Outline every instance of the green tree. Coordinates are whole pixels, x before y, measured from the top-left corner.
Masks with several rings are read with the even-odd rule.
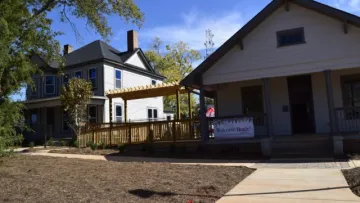
[[[81,134],[81,129],[87,121],[87,105],[91,102],[91,98],[93,95],[91,82],[84,79],[78,78],[73,78],[69,80],[68,85],[62,87],[62,91],[60,97],[61,102],[64,107],[64,110],[69,114],[69,120],[67,121],[68,125],[74,132],[77,139]]]
[[[63,64],[63,59],[60,53],[60,43],[54,38],[63,33],[51,29],[52,21],[47,14],[51,11],[58,12],[61,17],[61,21],[69,23],[75,32],[76,37],[80,35],[72,19],[77,18],[86,20],[88,26],[96,31],[105,39],[112,34],[111,29],[107,22],[107,17],[111,15],[116,15],[128,22],[141,26],[143,21],[143,14],[132,0],[114,0],[108,1],[88,0],[0,0],[0,111],[9,109],[10,107],[15,119],[7,119],[7,117],[0,117],[0,125],[2,128],[0,135],[1,139],[5,139],[4,137],[12,136],[16,137],[14,133],[8,134],[4,132],[11,132],[16,126],[20,125],[23,118],[20,106],[15,104],[9,99],[11,95],[17,92],[22,88],[28,85],[33,86],[31,78],[32,73],[41,72],[31,61],[29,56],[36,53],[42,56],[47,62],[56,60]],[[0,116],[5,116],[1,113]]]
[[[154,67],[157,70],[167,78],[164,82],[179,82],[188,74],[193,70],[193,62],[201,59],[201,54],[197,51],[190,48],[187,43],[181,41],[177,43],[173,44],[168,44],[163,47],[163,43],[157,36],[153,41],[152,48],[145,53],[148,59]],[[181,115],[183,116],[188,116],[188,100],[187,95],[180,95]],[[170,96],[164,97],[164,106],[167,108],[176,108],[176,96]],[[192,110],[194,110],[196,105],[195,99],[192,93],[191,99],[192,103]]]

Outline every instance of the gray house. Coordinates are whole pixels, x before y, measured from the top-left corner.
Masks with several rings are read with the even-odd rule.
[[[64,45],[64,55],[66,62],[63,76],[58,76],[59,63],[54,62],[48,65],[39,55],[33,55],[32,59],[44,73],[41,75],[32,75],[36,87],[35,90],[27,89],[25,105],[27,109],[25,117],[27,123],[35,132],[25,134],[25,139],[42,139],[45,131],[54,138],[70,137],[72,132],[67,125],[66,121],[68,117],[67,113],[63,109],[59,97],[62,87],[68,82],[70,78],[75,77],[88,79],[92,83],[94,95],[88,109],[88,121],[92,123],[99,123],[110,122],[108,112],[109,106],[109,102],[105,94],[108,90],[160,83],[165,79],[150,65],[143,52],[138,46],[137,32],[132,30],[127,33],[128,50],[122,52],[99,40],[93,42],[75,50],[69,45]],[[154,119],[163,117],[163,101],[162,97],[155,98],[136,100],[128,102],[128,119],[134,121],[148,118],[148,112],[151,108],[153,120]],[[113,101],[114,118],[113,122],[124,122],[123,113],[123,100],[120,98]]]

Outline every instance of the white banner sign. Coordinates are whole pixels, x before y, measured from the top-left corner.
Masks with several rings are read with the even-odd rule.
[[[242,118],[224,119],[214,120],[213,124],[214,130],[214,135],[215,139],[226,139],[233,138],[231,139],[242,138],[249,138],[254,137],[254,129],[253,118],[249,117],[246,117]]]

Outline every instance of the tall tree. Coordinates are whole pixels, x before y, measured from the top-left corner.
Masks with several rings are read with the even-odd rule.
[[[31,61],[29,57],[32,53],[36,53],[44,57],[46,61],[58,60],[63,62],[60,52],[60,43],[54,38],[63,33],[51,29],[52,21],[47,14],[51,11],[60,13],[61,21],[69,23],[75,32],[76,36],[80,36],[73,21],[74,17],[86,20],[88,26],[92,28],[97,32],[105,39],[112,34],[111,29],[107,22],[107,16],[114,15],[120,16],[124,20],[141,26],[143,21],[143,14],[132,0],[113,0],[109,1],[89,0],[0,0],[0,112],[4,111],[8,108],[13,108],[13,113],[18,113],[12,123],[8,123],[5,118],[0,118],[0,126],[13,129],[22,119],[20,108],[11,104],[10,96],[26,85],[32,85],[31,75],[39,70]],[[6,130],[7,131],[0,130],[0,137],[11,139],[16,135],[16,131]],[[3,132],[11,132],[9,134]]]
[[[74,131],[77,139],[81,134],[81,129],[84,123],[87,119],[87,105],[91,102],[91,98],[93,94],[92,89],[92,83],[84,79],[78,78],[73,78],[69,80],[69,85],[63,86],[61,96],[60,94],[60,99],[65,111],[69,114],[69,119],[67,122],[68,126]]]
[[[157,70],[166,77],[165,82],[179,82],[188,74],[193,70],[193,62],[201,59],[201,55],[198,51],[191,49],[187,43],[181,41],[177,43],[173,44],[169,44],[164,46],[160,38],[156,37],[153,42],[151,49],[145,53],[148,59],[153,66]],[[181,114],[188,116],[187,95],[180,95]],[[176,105],[176,100],[175,96],[169,96],[164,98],[164,106],[168,108],[174,108]],[[194,111],[195,105],[195,99],[192,94],[191,99],[193,104],[192,108]]]

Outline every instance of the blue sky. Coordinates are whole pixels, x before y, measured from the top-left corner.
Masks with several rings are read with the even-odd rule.
[[[139,31],[139,43],[141,48],[146,51],[151,44],[151,41],[157,36],[166,44],[179,42],[181,40],[189,44],[191,48],[204,52],[205,29],[211,29],[214,35],[215,49],[223,43],[271,1],[272,0],[134,0],[136,3],[145,14],[145,21],[143,25],[140,29],[134,25],[126,24],[120,17],[112,16],[108,18],[109,25],[112,27],[113,35],[109,39],[110,45],[122,51],[126,51],[126,31],[133,29]],[[70,44],[76,49],[93,41],[101,38],[95,31],[85,25],[85,20],[72,18],[82,38],[77,39],[69,24],[59,22],[59,15],[56,11],[48,14],[54,20],[53,29],[62,31],[66,34],[58,37],[61,45]],[[360,0],[317,0],[320,2],[360,16]],[[13,97],[15,100],[24,99],[24,90],[22,93]],[[194,64],[195,68],[201,61],[198,61]]]

